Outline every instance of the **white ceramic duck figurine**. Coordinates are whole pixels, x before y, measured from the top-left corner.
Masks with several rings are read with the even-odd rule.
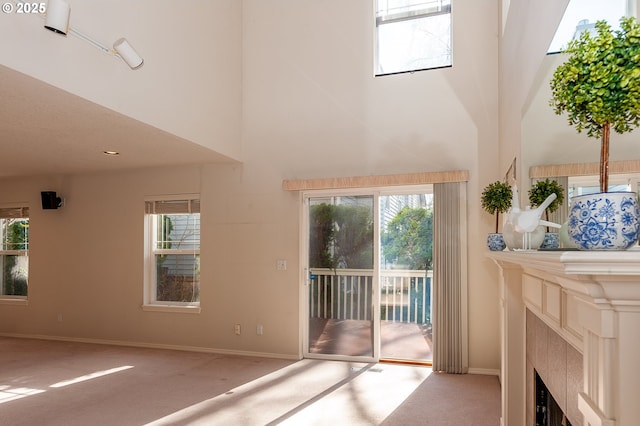
[[[541,205],[534,209],[532,209],[528,205],[524,211],[520,207],[517,185],[514,182],[512,189],[512,205],[508,215],[508,219],[513,225],[515,231],[522,233],[532,232],[540,225],[549,227],[560,228],[561,225],[541,219],[542,215],[546,209],[558,196],[554,193],[550,194]]]

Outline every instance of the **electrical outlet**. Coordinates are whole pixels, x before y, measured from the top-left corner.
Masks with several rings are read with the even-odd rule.
[[[235,334],[237,335],[241,335],[241,325],[239,324],[235,324],[234,329]]]
[[[263,335],[263,326],[262,324],[258,324],[256,328],[256,331],[257,335]]]
[[[287,261],[285,260],[280,259],[278,260],[277,261],[277,270],[286,270],[287,268]]]

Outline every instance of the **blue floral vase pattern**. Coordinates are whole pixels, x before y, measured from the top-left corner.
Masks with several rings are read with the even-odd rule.
[[[638,201],[638,195],[632,192],[611,192],[577,196],[572,199],[568,222],[568,231],[569,235],[578,248],[582,250],[626,250],[638,242],[640,227],[640,211]]]
[[[502,233],[488,233],[487,244],[489,250],[494,251],[503,251],[506,247],[506,246]]]
[[[544,239],[540,247],[542,249],[555,249],[559,248],[559,235],[558,233],[547,232],[545,235]]]

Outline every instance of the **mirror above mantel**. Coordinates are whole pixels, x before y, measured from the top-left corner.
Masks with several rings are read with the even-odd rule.
[[[557,115],[550,104],[551,94],[550,82],[554,72],[567,58],[564,53],[548,54],[537,63],[535,77],[528,88],[521,112],[519,143],[514,145],[515,149],[507,154],[518,158],[518,169],[520,173],[514,176],[520,191],[521,205],[526,205],[528,201],[528,190],[536,181],[550,177],[558,181],[565,189],[564,204],[550,216],[549,220],[556,223],[564,223],[568,214],[571,196],[599,192],[599,178],[600,138],[591,138],[584,132],[578,132],[575,127],[569,124],[566,114]],[[637,193],[640,180],[640,143],[639,136],[640,128],[634,131],[622,134],[611,132],[611,139],[609,165],[609,181],[610,191],[632,191]],[[640,9],[640,0],[621,0],[620,7],[624,6],[627,16],[637,16]],[[577,7],[581,15],[576,22],[576,30],[586,11],[584,7]],[[569,0],[565,2],[576,6],[581,0]],[[595,19],[585,16],[591,22],[601,18],[610,19],[605,16]],[[564,11],[568,14],[570,4]]]
[[[578,132],[574,126],[569,124],[566,113],[558,116],[550,104],[551,96],[550,82],[555,71],[568,58],[564,53],[552,53],[547,55],[537,64],[535,77],[528,89],[522,111],[519,151],[512,153],[520,160],[519,169],[523,172],[517,177],[526,180],[526,170],[537,169],[537,165],[553,163],[577,163],[561,165],[570,167],[570,171],[562,173],[552,172],[542,176],[579,176],[598,175],[599,171],[596,163],[586,167],[595,167],[594,171],[585,170],[581,167],[600,158],[600,138],[590,138],[586,132]],[[637,16],[640,9],[640,0],[617,0],[609,2],[599,2],[603,8],[599,9],[589,0],[566,0],[567,6],[557,35],[572,36],[585,28],[581,26],[588,20],[591,24],[600,19],[607,19],[613,27],[618,26],[618,15]],[[639,129],[625,134],[611,133],[610,159],[611,165],[615,160],[622,165],[622,169],[613,173],[640,172],[640,167],[637,162],[625,160],[640,158]],[[525,191],[528,182],[522,182]],[[565,44],[568,39],[558,45]],[[556,52],[556,48],[549,51]]]
[[[549,83],[554,70],[563,62],[563,55],[547,55],[542,62],[537,79],[531,91],[522,120],[521,135],[520,167],[522,171],[528,170],[532,171],[531,177],[574,176],[599,175],[597,162],[600,157],[600,138],[588,138],[585,132],[579,133],[568,123],[566,115],[557,115],[549,105],[551,94]],[[640,158],[639,128],[631,132],[623,134],[612,132],[610,150],[610,173],[640,172],[640,160],[627,160]],[[562,163],[552,165],[549,163]],[[565,171],[559,172],[558,168]]]

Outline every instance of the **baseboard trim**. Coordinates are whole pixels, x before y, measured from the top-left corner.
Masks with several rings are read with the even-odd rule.
[[[293,360],[302,360],[301,356],[286,354],[232,350],[192,346],[161,344],[157,343],[139,342],[100,339],[82,338],[62,336],[41,335],[33,334],[7,333],[0,333],[0,337],[6,337],[32,339],[83,343],[142,348],[173,350],[191,352],[195,352],[212,353],[225,355],[238,356],[256,357]],[[489,375],[500,376],[500,370],[496,369],[468,368],[468,374]]]
[[[488,375],[492,375],[499,376],[501,370],[497,369],[489,369],[473,368],[469,368],[468,371],[469,374]]]
[[[292,360],[299,360],[303,358],[295,355],[271,353],[222,349],[192,346],[161,344],[155,343],[123,341],[59,336],[25,334],[13,333],[0,333],[0,336],[6,337],[32,339],[69,342],[95,344],[130,347],[158,349],[173,350],[189,352],[198,352],[220,354],[224,355],[253,357],[270,358]]]

